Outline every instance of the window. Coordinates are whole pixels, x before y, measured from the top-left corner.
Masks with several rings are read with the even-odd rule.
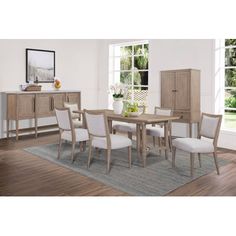
[[[225,39],[225,69],[224,67],[225,75],[225,95],[224,99],[225,103],[225,107],[224,124],[225,128],[236,128],[236,39]]]
[[[117,83],[123,83],[128,86],[128,93],[125,99],[130,102],[138,102],[139,105],[146,105],[147,94],[148,88],[148,56],[149,46],[147,41],[142,41],[140,42],[135,42],[131,43],[110,45],[109,52],[110,59],[109,64],[109,81],[110,85]]]

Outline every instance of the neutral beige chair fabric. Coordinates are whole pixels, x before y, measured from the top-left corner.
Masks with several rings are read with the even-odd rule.
[[[59,159],[60,158],[61,150],[62,140],[66,140],[71,142],[72,144],[72,155],[71,153],[72,163],[74,160],[75,143],[79,142],[81,146],[82,144],[85,145],[84,141],[85,143],[88,139],[89,141],[89,137],[87,129],[79,128],[74,128],[73,121],[72,123],[71,113],[68,107],[63,109],[55,109],[57,121],[58,123],[60,133],[59,138],[58,158]]]
[[[69,108],[69,109],[71,113],[72,122],[73,122],[75,128],[81,128],[83,125],[81,120],[80,119],[80,114],[76,113],[74,113],[74,111],[78,111],[79,110],[78,105],[79,104],[74,103],[76,104],[72,103],[64,102],[64,106],[65,108]]]
[[[173,167],[175,167],[175,159],[176,149],[179,149],[190,153],[191,176],[193,176],[194,168],[194,156],[197,152],[198,156],[200,167],[201,165],[201,158],[200,154],[203,153],[213,153],[215,165],[216,166],[217,174],[220,174],[218,165],[217,160],[217,144],[221,123],[222,119],[222,115],[214,115],[210,114],[202,113],[202,115],[200,127],[199,136],[196,140],[196,138],[178,138],[174,140],[173,141],[172,164]]]
[[[159,125],[151,126],[147,126],[147,131],[146,129],[147,135],[154,137],[153,138],[153,146],[156,146],[156,137],[158,140],[158,144],[160,152],[161,152],[162,142],[163,137],[164,139],[164,128],[162,124],[157,124]],[[155,107],[154,110],[154,114],[156,115],[171,116],[173,113],[171,109],[166,109],[158,107]],[[170,150],[172,150],[172,145],[171,128],[171,124],[169,124],[168,129],[169,127],[168,133],[168,137]]]
[[[129,138],[119,135],[114,135],[110,134],[108,126],[107,117],[106,119],[105,111],[92,111],[84,110],[85,117],[86,123],[88,129],[90,142],[89,146],[89,150],[88,167],[89,168],[91,161],[92,153],[92,149],[93,147],[107,150],[107,172],[108,174],[110,170],[111,154],[111,150],[114,149],[119,149],[123,148],[128,147],[128,155],[129,169],[131,166],[131,150],[132,142]]]

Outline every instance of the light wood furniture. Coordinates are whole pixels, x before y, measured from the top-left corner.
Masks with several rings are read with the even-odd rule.
[[[84,150],[84,146],[84,142],[85,142],[89,140],[88,132],[87,129],[77,128],[75,130],[74,126],[69,108],[62,108],[62,109],[55,108],[56,118],[57,118],[58,126],[59,128],[59,148],[58,148],[58,160],[61,154],[62,140],[70,141],[72,145],[72,153],[71,153],[72,164],[74,162],[74,151],[75,151],[75,145],[77,142],[80,143],[80,147],[84,146],[83,148],[80,148],[80,150]]]
[[[164,151],[165,149],[165,154],[166,160],[168,157],[169,146],[168,143],[168,130],[169,122],[176,120],[177,120],[181,117],[175,116],[164,116],[152,114],[141,114],[140,116],[136,117],[124,117],[121,115],[113,114],[115,113],[111,110],[105,110],[108,122],[110,133],[112,133],[112,122],[115,121],[119,121],[123,122],[132,123],[136,125],[137,152],[139,157],[140,153],[142,155],[143,163],[143,167],[147,166],[146,165],[146,146],[146,125],[149,124],[155,124],[162,123],[164,127],[164,144],[162,148]],[[77,113],[84,114],[84,111],[79,110],[81,111],[74,112]]]
[[[36,138],[39,130],[46,130],[58,128],[57,124],[53,125],[49,125],[38,127],[38,120],[39,118],[55,116],[54,108],[63,108],[64,102],[77,103],[80,110],[81,96],[80,91],[35,91],[30,92],[5,92],[6,96],[6,103],[7,113],[6,117],[7,125],[7,138],[9,138],[10,133],[14,133],[17,141],[20,133],[28,133],[34,131],[35,133]],[[19,127],[19,120],[32,119],[34,120],[34,127],[27,128],[21,129]],[[9,130],[9,125],[10,121],[15,121],[15,130]]]
[[[89,149],[88,168],[89,168],[91,160],[92,154],[92,147],[99,148],[107,150],[107,172],[108,174],[110,170],[111,154],[111,150],[114,149],[128,148],[128,158],[129,168],[131,168],[131,154],[132,142],[129,138],[119,135],[110,134],[108,123],[106,116],[106,112],[104,111],[92,111],[84,110],[84,116],[86,120],[86,124],[88,129],[90,142],[89,145]]]
[[[147,135],[149,135],[153,137],[153,145],[155,148],[156,144],[156,139],[157,137],[158,145],[158,150],[161,155],[162,147],[162,146],[164,135],[164,131],[163,124],[159,123],[157,127],[155,124],[151,127],[147,127]],[[161,108],[156,106],[154,109],[154,114],[157,115],[172,116],[173,114],[172,110],[171,109]],[[169,122],[168,131],[168,135],[169,147],[172,152],[172,137],[171,126],[171,122]]]
[[[213,153],[214,159],[215,164],[218,176],[220,174],[218,165],[217,160],[217,144],[221,123],[222,119],[222,115],[214,115],[210,114],[202,113],[201,123],[200,126],[199,135],[197,139],[195,138],[178,138],[174,140],[173,141],[172,164],[173,169],[175,166],[175,159],[176,149],[179,149],[190,153],[191,176],[193,176],[194,170],[194,154],[198,154],[199,163],[201,168],[201,158],[200,154],[203,153]],[[201,139],[201,137],[208,138],[206,139],[211,139],[211,141],[207,140]]]
[[[192,137],[192,124],[197,122],[197,126],[199,125],[201,109],[200,111],[200,71],[193,69],[186,69],[184,70],[175,70],[161,71],[161,108],[167,108],[172,109],[174,116],[179,116],[181,117],[177,122],[189,123],[189,136]]]

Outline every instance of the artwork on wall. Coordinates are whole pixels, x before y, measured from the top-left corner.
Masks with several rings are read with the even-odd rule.
[[[52,83],[54,82],[55,72],[55,51],[46,50],[34,49],[28,49],[27,47],[26,52],[26,82],[29,83]]]

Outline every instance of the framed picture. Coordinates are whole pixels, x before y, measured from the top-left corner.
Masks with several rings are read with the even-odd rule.
[[[26,82],[29,83],[52,83],[54,82],[55,72],[55,51],[45,50],[35,49],[31,49],[27,48],[26,51]]]

